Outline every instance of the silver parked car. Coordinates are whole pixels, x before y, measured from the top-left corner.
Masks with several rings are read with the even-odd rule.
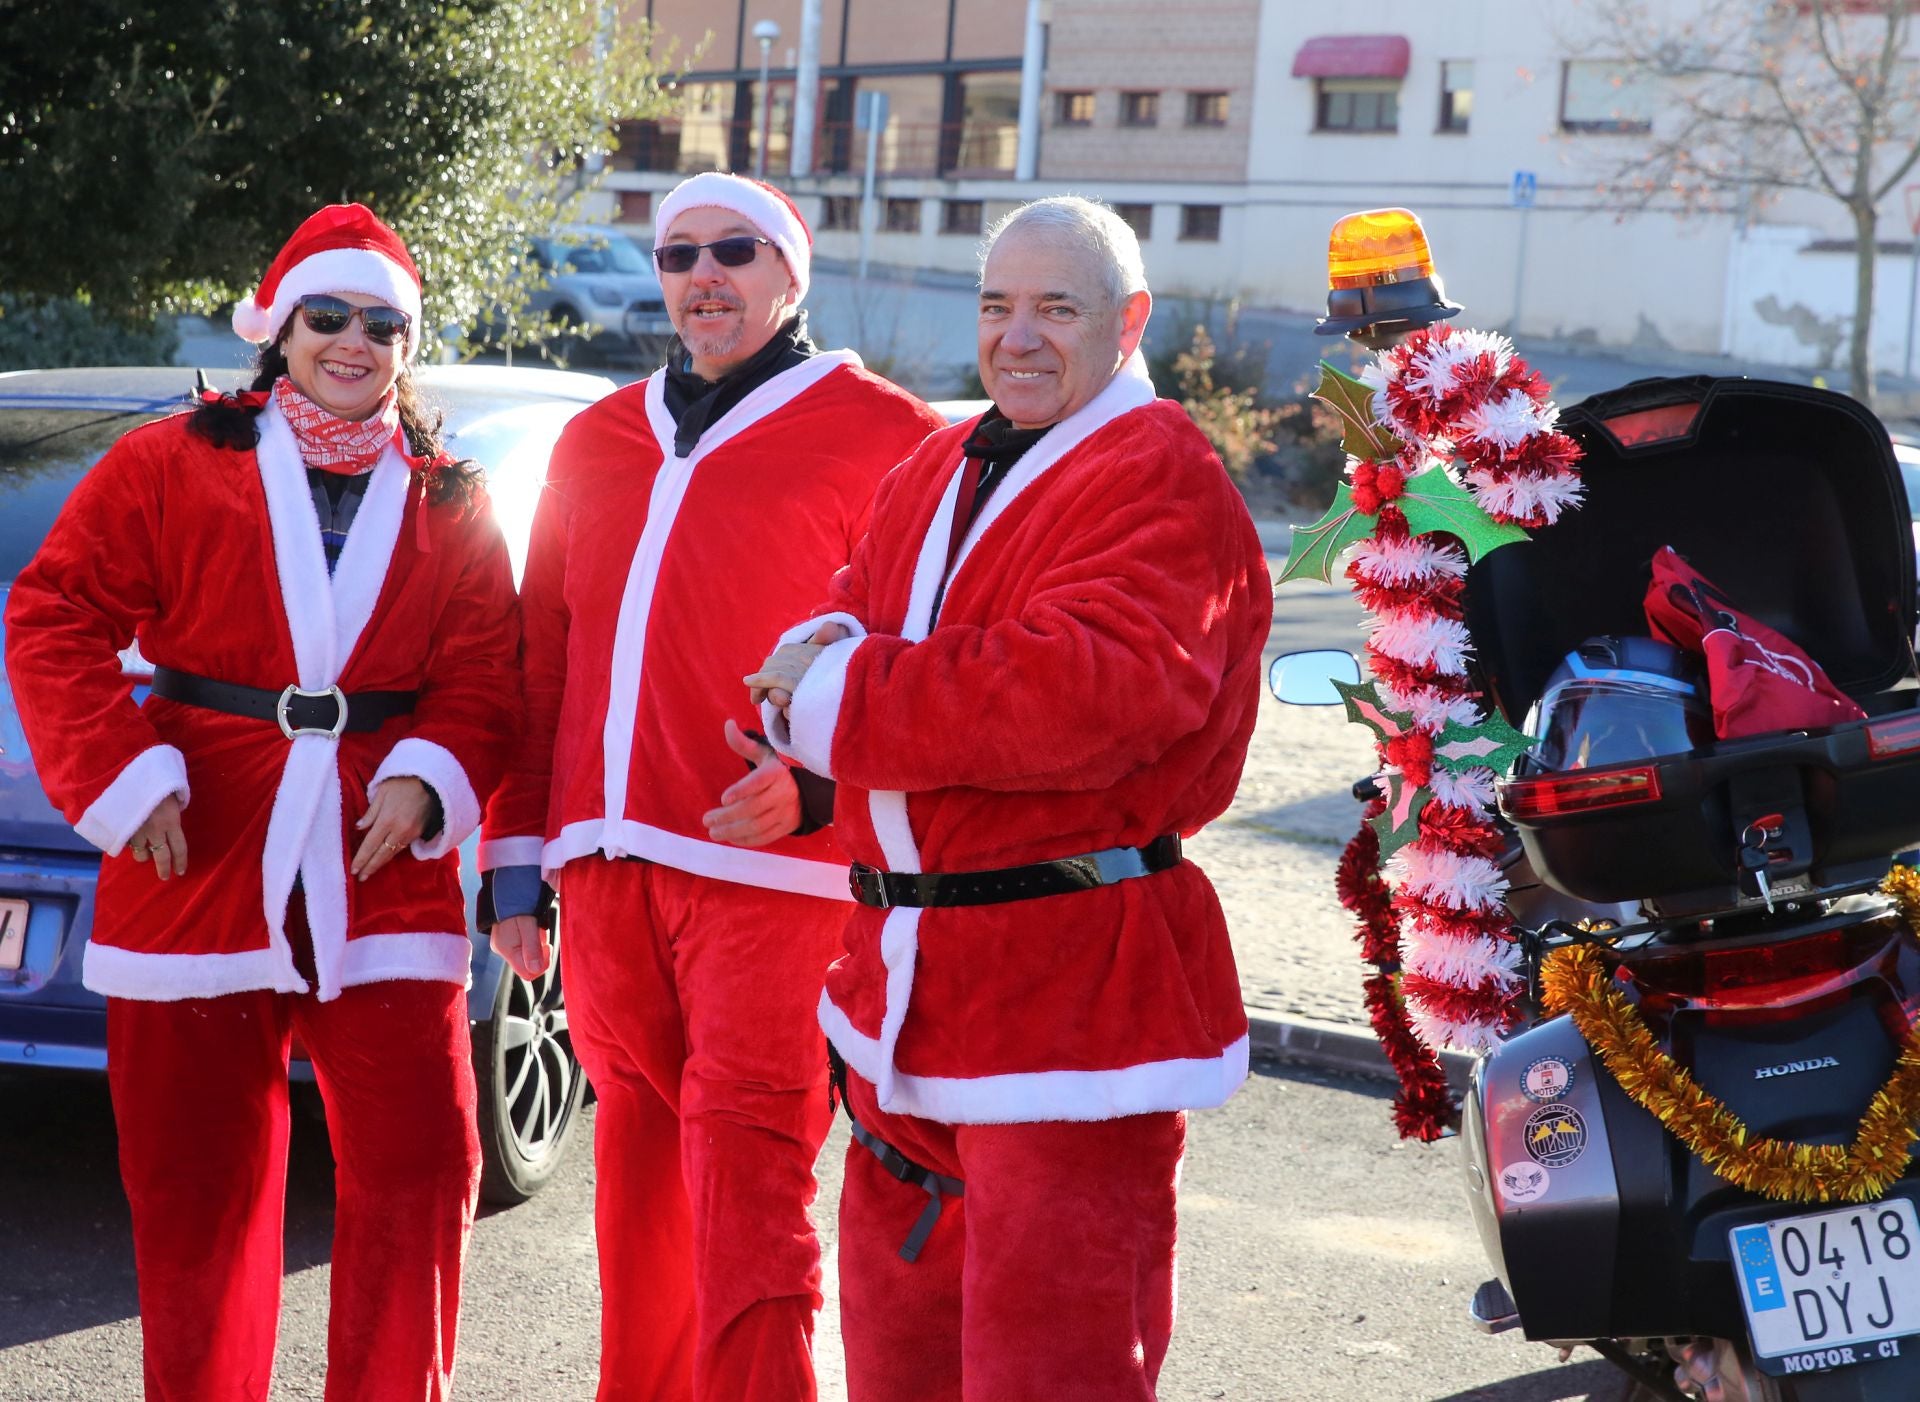
[[[547,324],[552,333],[544,342],[549,358],[573,366],[588,358],[631,360],[651,368],[660,361],[673,331],[651,256],[627,235],[608,225],[570,225],[528,242],[527,262],[546,284],[530,294],[525,316]],[[499,340],[497,316],[482,323],[478,340]]]

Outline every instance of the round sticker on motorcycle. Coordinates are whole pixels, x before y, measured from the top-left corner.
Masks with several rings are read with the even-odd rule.
[[[1521,1204],[1533,1202],[1545,1195],[1549,1185],[1549,1172],[1543,1167],[1533,1162],[1517,1161],[1500,1171],[1497,1178],[1499,1193],[1508,1203]]]
[[[1569,1166],[1579,1158],[1586,1148],[1588,1132],[1582,1116],[1570,1106],[1562,1104],[1545,1105],[1528,1117],[1524,1129],[1524,1146],[1529,1157],[1545,1168],[1558,1169]]]
[[[1528,1098],[1541,1103],[1556,1101],[1563,1098],[1573,1082],[1573,1071],[1570,1063],[1562,1058],[1550,1056],[1540,1058],[1530,1063],[1523,1074],[1522,1089]]]

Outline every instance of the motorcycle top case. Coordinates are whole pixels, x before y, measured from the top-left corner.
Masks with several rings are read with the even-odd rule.
[[[1653,554],[1669,544],[1749,614],[1800,644],[1868,718],[1824,729],[1748,737],[1608,766],[1543,775],[1524,758],[1500,794],[1536,872],[1557,890],[1592,903],[1644,901],[1659,915],[1709,914],[1757,904],[1764,898],[1754,871],[1764,869],[1772,896],[1790,898],[1873,880],[1895,851],[1920,843],[1920,716],[1912,640],[1915,623],[1915,550],[1905,490],[1888,436],[1873,414],[1845,395],[1786,383],[1702,376],[1639,381],[1569,409],[1560,425],[1583,446],[1584,503],[1527,541],[1488,553],[1469,571],[1466,607],[1481,685],[1508,721],[1520,726],[1563,657],[1591,636],[1648,634],[1644,605]]]

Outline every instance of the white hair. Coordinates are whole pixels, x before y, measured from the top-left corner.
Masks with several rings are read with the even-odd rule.
[[[1075,195],[1044,197],[1019,206],[995,222],[988,231],[979,254],[983,279],[987,258],[1001,238],[1021,228],[1063,234],[1096,257],[1102,270],[1104,287],[1116,307],[1133,293],[1148,290],[1139,242],[1132,228],[1105,203]]]

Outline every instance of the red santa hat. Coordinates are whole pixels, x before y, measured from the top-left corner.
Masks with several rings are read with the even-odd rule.
[[[418,344],[422,306],[422,278],[402,239],[366,207],[356,203],[325,206],[303,222],[269,266],[253,296],[238,303],[231,318],[235,332],[255,344],[274,341],[300,301],[309,295],[349,293],[378,298],[412,318],[407,343],[409,353]]]
[[[796,284],[795,305],[804,299],[810,282],[811,234],[796,205],[784,192],[764,182],[721,172],[707,172],[693,176],[675,187],[660,203],[654,220],[654,247],[664,245],[673,220],[685,210],[707,207],[721,208],[740,215],[776,246],[786,261]]]

